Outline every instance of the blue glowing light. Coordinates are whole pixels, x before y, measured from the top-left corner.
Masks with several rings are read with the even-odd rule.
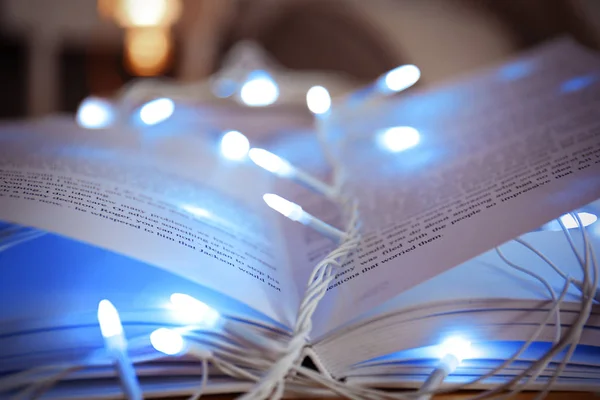
[[[221,139],[220,146],[220,150],[222,155],[226,158],[232,160],[238,161],[244,159],[248,153],[250,146],[249,141],[246,136],[241,133],[237,131],[229,131],[224,134]]]
[[[175,331],[171,329],[163,328],[159,328],[152,332],[150,336],[150,341],[155,350],[167,355],[174,355],[178,354],[182,352],[185,346],[184,340],[180,334]]]
[[[166,98],[161,98],[150,101],[142,106],[139,112],[139,117],[142,122],[147,125],[153,125],[157,124],[166,120],[173,114],[175,107],[173,100]]]
[[[281,177],[291,177],[294,173],[294,168],[289,163],[278,156],[266,150],[258,148],[252,148],[249,152],[250,159],[257,165]]]
[[[209,327],[214,327],[220,319],[220,314],[215,310],[201,301],[189,295],[180,293],[173,293],[170,297],[171,303],[174,309],[180,313],[182,318],[189,322]]]
[[[255,107],[267,106],[275,103],[279,96],[279,90],[278,86],[271,76],[266,71],[254,71],[249,76],[247,80],[243,85],[240,91],[240,98],[245,105]]]
[[[307,105],[310,111],[314,114],[320,115],[324,114],[328,112],[331,106],[331,97],[328,91],[325,87],[321,86],[312,86],[308,91],[306,95],[306,99]]]
[[[76,119],[77,122],[81,127],[89,129],[100,129],[105,128],[111,125],[115,118],[115,112],[111,103],[106,100],[95,97],[88,97],[80,105],[77,112]]]
[[[439,346],[439,357],[442,358],[448,355],[454,356],[460,363],[464,359],[471,358],[472,356],[471,342],[461,337],[451,337],[442,342]]]
[[[411,64],[398,67],[388,72],[376,80],[376,87],[383,93],[387,94],[396,93],[406,89],[414,85],[419,79],[421,75],[419,68]]]
[[[299,221],[305,217],[305,213],[299,205],[291,202],[275,194],[267,193],[263,195],[263,199],[269,207],[285,216],[294,221]]]
[[[598,78],[598,76],[590,74],[572,78],[564,82],[561,86],[561,91],[564,93],[568,93],[577,91],[581,90],[594,83]]]
[[[97,316],[100,325],[101,333],[104,338],[108,338],[118,336],[123,334],[123,330],[120,318],[118,313],[114,305],[108,300],[104,299],[99,302]]]
[[[512,81],[517,80],[523,78],[527,76],[533,72],[533,64],[529,61],[519,61],[504,66],[499,69],[498,74],[501,79],[507,81]]]
[[[392,127],[381,131],[377,134],[377,139],[381,147],[390,152],[401,152],[417,145],[420,141],[420,135],[418,130],[412,127],[406,126],[400,126],[396,127]]]

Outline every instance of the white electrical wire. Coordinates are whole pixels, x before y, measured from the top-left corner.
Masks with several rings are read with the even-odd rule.
[[[207,385],[208,379],[208,361],[205,357],[201,359],[202,373],[201,383],[200,387],[197,392],[196,392],[188,399],[191,400],[198,400],[203,394]]]
[[[583,225],[579,217],[575,212],[570,214],[577,222],[579,229],[582,234],[584,243],[584,253],[585,269],[587,272],[584,277],[584,289],[589,286],[589,293],[586,293],[587,297],[585,304],[584,314],[586,317],[584,323],[577,327],[574,340],[571,344],[567,353],[552,377],[544,389],[537,398],[541,398],[545,396],[551,388],[553,384],[563,371],[575,350],[576,346],[580,339],[585,323],[589,317],[595,294],[597,290],[598,280],[600,275],[596,258],[595,252],[589,240],[588,234]],[[591,285],[586,285],[586,281],[591,272],[592,277],[592,281]],[[591,271],[589,262],[591,258]],[[566,231],[563,224],[563,231]]]
[[[520,266],[515,264],[506,258],[506,257],[499,247],[496,247],[495,249],[500,258],[507,264],[511,267],[521,272],[533,277],[537,280],[543,284],[543,285],[549,292],[553,302],[556,303],[557,299],[554,291],[551,285],[544,278],[539,275]],[[560,312],[560,308],[556,308],[556,328],[554,343],[558,342],[560,339],[561,329]]]
[[[269,398],[280,399],[283,395],[286,375],[299,363],[302,352],[312,327],[312,316],[319,302],[326,292],[328,285],[334,278],[332,265],[340,265],[351,251],[354,250],[359,240],[358,227],[358,208],[356,204],[340,198],[340,203],[343,208],[349,208],[349,213],[351,217],[346,230],[348,234],[346,240],[342,243],[314,268],[309,280],[305,295],[300,305],[294,333],[288,344],[287,351],[282,357],[275,362],[269,371],[251,391],[239,397],[244,400]]]
[[[553,357],[576,339],[575,343],[579,341],[580,332],[589,315],[590,310],[585,308],[590,307],[593,299],[589,297],[582,304],[582,312],[575,323],[575,328],[570,328],[566,338],[547,352],[543,357],[520,374],[508,382],[493,389],[482,393],[472,398],[473,399],[485,398],[501,392],[511,387],[532,371],[543,370],[547,364]],[[447,393],[466,388],[470,385],[484,380],[493,376],[498,372],[509,365],[514,361],[534,342],[545,327],[562,302],[568,290],[569,284],[575,281],[566,275],[563,275],[567,278],[561,294],[555,302],[546,319],[531,336],[512,357],[506,360],[499,366],[493,370],[465,384],[451,385],[447,388],[435,391],[429,393],[436,394]],[[586,233],[581,223],[580,228],[584,237],[585,245],[595,262],[595,255],[592,247],[588,240]],[[588,275],[589,265],[584,265],[584,281],[588,282]],[[568,232],[565,227],[564,232],[568,240],[571,237],[566,235]],[[520,389],[513,391],[514,394],[523,389],[524,385]],[[572,249],[577,250],[573,244]],[[577,259],[583,261],[581,257]],[[532,376],[537,377],[536,373]],[[566,362],[567,358],[562,361]]]
[[[341,194],[344,184],[344,170],[327,145],[323,130],[318,128],[318,135],[326,157],[333,169],[333,186],[336,190],[333,200],[337,201],[347,222],[345,231],[347,238],[315,266],[309,279],[304,296],[299,307],[297,320],[291,337],[285,345],[262,336],[240,325],[231,324],[225,327],[230,336],[222,338],[216,335],[203,335],[193,331],[185,333],[186,339],[208,346],[212,354],[210,358],[201,358],[202,376],[199,389],[189,400],[196,400],[202,395],[208,382],[208,363],[225,374],[242,379],[257,382],[254,388],[242,396],[242,400],[253,400],[267,398],[279,399],[283,396],[286,383],[293,383],[303,387],[318,385],[340,395],[353,399],[381,400],[386,399],[415,399],[419,397],[448,392],[463,388],[491,377],[517,360],[530,345],[538,338],[553,316],[556,320],[556,330],[553,345],[542,357],[511,380],[471,398],[480,399],[497,395],[509,389],[508,395],[513,395],[526,388],[530,382],[535,381],[557,354],[569,347],[560,364],[538,396],[545,395],[562,373],[575,349],[590,313],[594,297],[599,298],[597,287],[599,274],[595,253],[578,215],[574,215],[583,238],[584,246],[583,255],[579,254],[571,235],[559,218],[558,221],[583,272],[583,281],[575,280],[566,274],[544,255],[528,243],[519,238],[515,240],[538,256],[566,281],[558,298],[551,285],[540,276],[512,262],[496,247],[497,254],[511,267],[531,276],[542,284],[550,294],[552,301],[545,319],[518,351],[491,371],[465,384],[455,385],[442,389],[425,386],[416,392],[394,393],[347,384],[302,366],[301,359],[312,325],[312,316],[335,276],[335,271],[358,245],[360,238],[360,220],[357,202]],[[19,394],[23,396],[35,396],[40,395],[58,381],[75,370],[82,369],[83,365],[35,368],[0,379],[0,392],[26,386]],[[203,85],[179,86],[159,81],[146,81],[122,88],[119,98],[121,103],[131,105],[158,94],[175,98],[188,95],[192,91],[202,90]],[[575,322],[561,335],[560,307],[572,282],[581,292],[581,309]],[[14,233],[0,230],[0,251],[4,251],[25,241],[35,239],[45,233],[38,231]],[[40,380],[36,374],[46,371],[49,376]],[[435,379],[435,370],[429,378],[439,384],[443,379]],[[6,240],[3,233],[10,234]]]
[[[560,275],[568,281],[573,282],[582,292],[582,296],[585,296],[585,292],[583,291],[581,281],[574,280],[569,277],[540,252],[524,241],[520,239],[515,239],[520,243],[532,251],[549,265]],[[582,233],[584,240],[584,245],[586,254],[589,250],[592,254],[592,257],[596,257],[588,240],[587,234],[578,216],[571,214],[579,223],[579,228]],[[537,372],[528,379],[528,381],[520,385],[521,386],[509,394],[514,395],[523,389],[530,380],[535,381],[541,372],[543,368],[539,368]],[[564,366],[570,357],[570,355],[575,348],[576,342],[572,342],[570,346],[570,351],[563,359],[561,363]],[[551,381],[545,387],[549,388],[559,375],[562,368],[556,370]],[[588,258],[587,253],[585,258],[586,264],[584,271],[589,271],[589,266],[587,263]],[[563,224],[562,229],[566,236],[568,232]]]
[[[476,399],[488,397],[509,388],[516,383],[517,383],[531,371],[543,370],[556,354],[560,353],[567,345],[577,344],[585,323],[589,317],[593,300],[593,297],[583,295],[581,310],[578,318],[560,342],[552,347],[546,354],[525,371],[508,382],[473,398]],[[585,252],[591,251],[594,265],[594,269],[598,269],[595,260],[595,255],[582,224],[579,226],[584,238]],[[589,289],[594,289],[589,284],[589,262],[581,266],[584,271],[584,281]],[[546,392],[558,377],[563,368],[558,368],[552,378],[548,383],[542,394]],[[561,365],[565,365],[575,348],[572,345],[570,350],[562,361]],[[565,235],[572,244],[572,241],[565,227],[564,229]],[[593,285],[597,287],[597,273],[594,273],[595,277]],[[582,257],[578,257],[578,261],[584,261]],[[571,248],[576,251],[574,244]],[[537,371],[534,376],[538,376]]]

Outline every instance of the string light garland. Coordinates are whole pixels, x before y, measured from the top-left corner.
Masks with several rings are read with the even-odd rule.
[[[335,199],[337,195],[335,188],[323,182],[298,168],[294,167],[290,163],[276,155],[266,150],[258,148],[251,148],[248,154],[250,158],[255,164],[268,171],[282,178],[288,179],[304,186],[330,199]]]
[[[447,385],[443,390],[437,387],[456,363],[447,359],[449,352],[457,361],[469,355],[463,350],[469,346],[454,339],[444,343],[440,346],[446,354],[440,358],[440,366],[444,372],[437,368],[419,391],[394,393],[350,385],[332,379],[299,365],[298,358],[305,343],[302,334],[310,331],[310,316],[316,307],[321,291],[331,280],[332,264],[340,263],[345,249],[352,250],[355,244],[348,241],[329,257],[318,264],[311,276],[306,296],[302,303],[294,335],[285,347],[287,356],[282,356],[275,362],[261,358],[262,347],[249,347],[247,342],[242,343],[229,336],[227,341],[221,341],[217,338],[209,339],[203,337],[207,347],[214,350],[196,354],[203,357],[204,364],[209,358],[214,367],[223,373],[242,379],[258,382],[254,390],[246,394],[244,398],[264,398],[270,395],[277,398],[282,395],[284,382],[304,394],[316,386],[326,388],[336,394],[355,399],[423,399],[430,395],[458,390],[491,377],[514,362],[540,335],[559,308],[573,280],[566,275],[565,284],[560,294],[548,311],[547,316],[527,342],[515,354],[493,370],[465,384]],[[552,359],[567,347],[572,348],[578,342],[581,331],[590,313],[593,299],[590,295],[597,286],[599,273],[596,257],[585,229],[579,224],[579,229],[584,241],[584,253],[581,257],[586,291],[582,295],[582,309],[576,321],[544,356],[506,383],[476,395],[473,399],[487,398],[509,390],[511,396],[526,388],[528,383],[534,380]],[[26,387],[27,394],[49,386],[68,374],[84,366],[82,365],[42,367],[21,373],[18,380],[14,375],[0,380],[0,392],[17,387]],[[567,354],[561,362],[562,368],[556,369],[540,395],[545,394],[568,360],[571,354]],[[203,381],[208,378],[208,370],[203,363]],[[186,341],[195,341],[193,332],[188,332]],[[262,372],[263,376],[250,372],[244,368]],[[286,375],[286,371],[294,371],[298,374]],[[359,233],[356,229],[347,229],[351,233]],[[345,203],[352,210],[356,211],[353,205]],[[204,319],[205,312],[201,312],[199,319]],[[348,227],[354,226],[350,220]],[[565,237],[569,233],[565,227]],[[455,349],[464,349],[457,353]],[[202,387],[196,395],[201,394]]]
[[[497,251],[501,259],[514,269],[532,276],[546,288],[550,295],[546,318],[518,351],[491,371],[465,384],[440,386],[465,358],[469,358],[470,341],[454,337],[442,344],[439,364],[418,390],[395,393],[352,385],[300,365],[312,327],[312,316],[335,276],[336,271],[356,248],[361,239],[359,209],[355,200],[346,196],[339,188],[343,187],[343,167],[334,158],[328,157],[333,169],[334,183],[329,185],[300,170],[281,158],[263,149],[254,148],[246,151],[253,162],[278,176],[301,184],[330,199],[343,211],[344,230],[337,229],[307,213],[300,206],[274,194],[265,194],[264,199],[269,206],[292,220],[297,221],[336,241],[339,245],[316,265],[309,278],[292,334],[284,341],[267,337],[257,329],[229,319],[199,300],[183,293],[174,293],[170,299],[174,312],[186,313],[188,325],[180,330],[163,327],[155,330],[148,336],[132,339],[127,346],[116,308],[106,299],[99,304],[98,317],[109,357],[117,363],[119,374],[130,399],[142,398],[133,367],[137,359],[128,357],[127,349],[138,349],[137,342],[149,341],[156,353],[151,357],[176,357],[186,353],[202,363],[202,381],[193,399],[202,395],[208,382],[209,365],[226,375],[256,383],[252,389],[240,397],[245,400],[282,397],[288,388],[304,394],[317,387],[353,399],[427,399],[435,394],[452,392],[486,380],[516,361],[540,336],[554,318],[556,331],[552,347],[541,357],[520,373],[506,382],[476,395],[473,399],[488,398],[507,391],[511,395],[529,387],[556,356],[565,352],[560,364],[541,391],[540,396],[545,395],[563,371],[580,339],[584,326],[590,315],[593,301],[599,297],[597,287],[600,274],[595,253],[580,215],[571,213],[570,218],[557,220],[583,272],[583,278],[577,281],[564,273],[543,254],[519,237],[515,241],[531,251],[564,279],[564,286],[558,296],[543,278],[516,264],[499,247]],[[24,388],[22,394],[40,393],[71,373],[86,366],[82,363],[37,368],[0,379],[0,393]],[[420,73],[416,66],[403,66],[382,76],[371,88],[383,96],[409,88],[419,79]],[[581,292],[581,307],[575,321],[563,328],[560,319],[560,308],[571,284]],[[331,100],[324,87],[312,87],[307,94],[308,107],[316,115],[327,114],[331,106]],[[173,113],[174,103],[170,98],[158,98],[162,103],[161,113],[149,113],[152,120],[141,117],[145,104],[140,110],[140,119],[148,125],[166,120]],[[0,232],[0,251],[44,234],[34,230],[27,233],[10,232],[11,241],[5,241]],[[583,240],[583,251],[577,250],[568,228],[577,229]],[[418,130],[402,126],[404,135],[411,136],[411,143],[419,141]],[[83,119],[81,124],[97,127],[104,124],[98,116]],[[386,145],[390,151],[401,151],[411,146],[390,141]],[[266,78],[262,76],[249,77],[247,83]],[[213,329],[220,323],[224,331],[220,333]],[[79,111],[85,116],[83,104]]]

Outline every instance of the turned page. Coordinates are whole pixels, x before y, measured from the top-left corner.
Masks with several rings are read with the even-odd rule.
[[[64,122],[44,121],[36,123],[13,124],[0,128],[0,220],[31,226],[70,237],[132,257],[177,274],[242,302],[287,326],[292,326],[298,303],[297,293],[293,284],[286,253],[273,212],[263,203],[261,196],[272,183],[248,163],[236,164],[224,163],[202,135],[176,137],[172,135],[149,137],[143,132],[123,128],[106,131],[86,131]]]
[[[533,229],[556,217],[600,198],[600,57],[568,40],[558,40],[500,67],[489,69],[470,78],[394,101],[346,123],[347,144],[341,155],[349,177],[346,190],[359,199],[364,233],[362,242],[330,286],[318,315],[314,337],[318,337],[420,283],[500,244]],[[399,153],[388,153],[368,132],[394,125],[412,126],[420,132],[420,142],[414,147]]]

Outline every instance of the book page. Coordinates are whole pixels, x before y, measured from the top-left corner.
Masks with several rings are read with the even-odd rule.
[[[382,106],[365,116],[356,115],[356,120],[346,120],[348,143],[341,155],[350,177],[346,190],[358,198],[365,231],[362,243],[330,287],[319,313],[315,338],[404,291],[493,247],[535,228],[556,217],[600,198],[600,57],[568,41],[558,41],[499,68],[493,68],[471,78]],[[372,135],[379,129],[395,125],[409,125],[419,130],[422,139],[417,146],[399,153],[385,152]]]
[[[297,307],[298,297],[292,281],[287,258],[272,211],[262,202],[261,195],[270,184],[249,165],[225,166],[204,142],[190,137],[164,141],[150,151],[144,137],[138,138],[130,131],[87,131],[63,124],[42,123],[7,126],[0,131],[0,219],[61,234],[135,258],[172,272],[243,302],[281,323],[292,326]]]

